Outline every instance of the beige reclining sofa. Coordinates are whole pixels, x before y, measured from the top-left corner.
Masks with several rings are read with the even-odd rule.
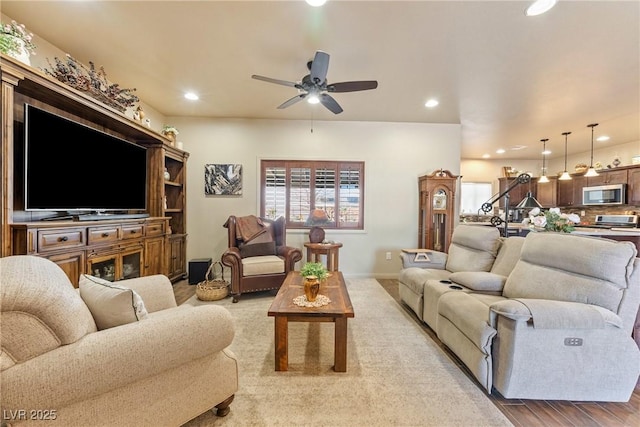
[[[428,279],[424,284],[424,311],[429,306],[436,309],[435,330],[439,339],[456,354],[478,381],[489,393],[495,388],[503,397],[527,399],[625,402],[629,400],[640,375],[640,351],[631,334],[639,316],[640,298],[640,260],[634,244],[600,238],[545,232],[528,234],[523,240],[519,256],[500,292],[485,292],[467,287],[489,279],[486,272],[453,273],[448,275],[454,289],[447,287],[437,279]]]
[[[433,251],[427,252],[428,261],[414,261],[414,254],[402,252],[401,256],[404,267],[398,276],[400,300],[415,312],[418,318],[426,323],[435,331],[438,316],[437,307],[439,298],[445,293],[457,290],[463,285],[465,292],[477,292],[500,295],[507,278],[519,258],[524,237],[503,238],[496,227],[467,225],[460,224],[454,229],[448,253]]]
[[[62,269],[50,260],[32,256],[0,257],[0,345],[1,407],[4,425],[91,426],[101,425],[122,426],[178,426],[217,406],[217,416],[226,415],[238,386],[238,364],[229,348],[234,336],[233,320],[228,310],[215,305],[198,306],[184,305],[177,307],[171,283],[161,274],[111,283],[87,276],[81,279],[80,290],[75,289]]]

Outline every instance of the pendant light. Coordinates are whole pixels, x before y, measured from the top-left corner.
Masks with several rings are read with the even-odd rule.
[[[570,132],[564,132],[561,134],[565,136],[565,147],[564,170],[562,174],[558,179],[561,180],[570,180],[572,179],[568,172],[567,171],[567,141],[568,135],[572,133]]]
[[[548,183],[549,181],[548,177],[546,175],[546,143],[549,139],[542,139],[539,141],[543,142],[542,163],[542,173],[539,179],[538,178],[538,183]]]
[[[587,177],[592,177],[599,176],[598,172],[595,169],[593,165],[594,139],[594,127],[599,125],[597,124],[599,123],[593,123],[586,126],[591,128],[591,150],[590,165],[586,174],[584,175]]]

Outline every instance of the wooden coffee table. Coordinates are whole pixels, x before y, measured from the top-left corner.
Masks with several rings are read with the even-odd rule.
[[[321,286],[319,293],[329,298],[332,302],[322,307],[301,307],[293,303],[294,298],[304,294],[303,279],[297,270],[288,274],[269,309],[268,315],[275,317],[275,371],[288,371],[288,322],[331,322],[335,323],[334,372],[346,372],[347,362],[347,319],[354,316],[354,312],[342,273],[338,271],[333,272]]]

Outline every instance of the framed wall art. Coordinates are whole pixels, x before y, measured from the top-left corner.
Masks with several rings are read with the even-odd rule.
[[[205,164],[205,195],[242,195],[242,164]]]

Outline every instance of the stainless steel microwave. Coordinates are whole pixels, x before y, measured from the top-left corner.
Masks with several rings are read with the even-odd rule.
[[[583,197],[583,205],[589,206],[590,205],[612,205],[625,204],[625,200],[626,184],[611,184],[613,185],[608,185],[588,187],[584,187],[582,191]]]

